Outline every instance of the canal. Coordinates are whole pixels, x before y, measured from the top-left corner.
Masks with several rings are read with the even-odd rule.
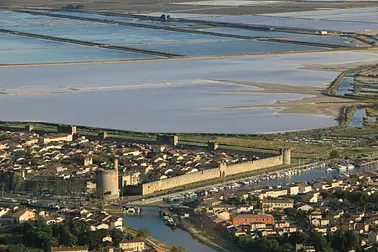
[[[147,228],[151,231],[151,235],[155,238],[165,242],[170,245],[180,245],[186,248],[187,252],[215,252],[215,250],[193,238],[189,233],[178,228],[173,229],[166,225],[164,223],[161,219],[158,208],[143,208],[140,216],[125,216],[124,218],[126,225],[136,229]],[[338,178],[341,174],[336,170],[331,172],[327,172],[327,168],[317,168],[284,178],[276,179],[272,179],[253,184],[249,188],[265,186],[276,186],[294,182],[312,181],[321,178]],[[357,167],[354,169],[343,172],[344,174],[367,171],[377,167],[377,165],[369,165],[371,166]],[[240,189],[247,189],[244,186]]]
[[[185,247],[187,252],[213,252],[217,251],[213,249],[195,239],[187,232],[183,230],[178,228],[174,229],[164,224],[164,223],[160,216],[158,208],[143,208],[140,216],[125,216],[124,218],[126,225],[136,229],[147,228],[151,231],[151,236],[157,239],[165,242],[170,245],[179,245]]]

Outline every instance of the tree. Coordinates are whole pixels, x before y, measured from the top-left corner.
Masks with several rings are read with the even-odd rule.
[[[10,244],[6,250],[8,252],[26,252],[24,251],[33,252],[43,252],[43,250],[39,249],[35,249],[28,247],[24,246],[26,245],[20,244],[12,244],[11,246]]]
[[[302,244],[308,242],[310,240],[310,236],[307,233],[303,232],[296,232],[292,234],[289,238],[290,243],[293,244]]]
[[[170,252],[186,252],[186,251],[185,247],[179,246],[172,246],[170,250]]]
[[[118,246],[119,242],[124,239],[124,234],[121,230],[117,229],[113,229],[111,233],[112,240],[114,244]]]
[[[137,233],[137,237],[147,238],[148,237],[151,235],[150,230],[146,228],[142,229],[139,229]]]
[[[340,156],[340,155],[339,151],[335,150],[332,150],[330,153],[330,158],[339,158]]]
[[[73,246],[77,244],[77,237],[73,235],[70,231],[68,226],[66,225],[59,225],[58,232],[59,245],[60,244],[62,244],[66,246]]]
[[[284,211],[286,215],[292,219],[294,219],[296,216],[298,211],[296,210],[298,209],[292,208],[286,208]]]
[[[348,250],[353,249],[355,249],[355,251],[358,247],[359,249],[360,241],[359,237],[353,230],[349,230],[345,232],[344,235],[346,242],[346,247]]]
[[[7,249],[8,252],[20,252],[27,251],[25,245],[21,244],[11,244],[13,245],[9,245]]]
[[[317,252],[318,251],[328,251],[329,249],[329,245],[327,241],[323,235],[317,232],[315,232],[310,235],[311,243],[312,244],[313,244]]]

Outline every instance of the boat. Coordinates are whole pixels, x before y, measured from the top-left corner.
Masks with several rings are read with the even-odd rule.
[[[347,168],[347,166],[339,164],[339,165],[336,166],[339,171],[345,171]]]
[[[348,164],[347,167],[348,170],[351,170],[355,168],[356,167],[352,164]]]
[[[133,215],[141,213],[140,212],[140,208],[138,207],[124,207],[124,212],[129,215]]]
[[[166,224],[170,226],[175,227],[176,225],[175,221],[171,218],[169,218],[166,222]]]
[[[18,201],[13,199],[1,198],[0,201],[0,205],[14,205],[18,204]]]

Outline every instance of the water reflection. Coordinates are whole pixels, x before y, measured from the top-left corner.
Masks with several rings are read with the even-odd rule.
[[[155,238],[159,240],[163,241],[170,245],[179,245],[185,247],[188,252],[212,252],[217,251],[201,243],[197,240],[193,238],[189,233],[178,228],[174,229],[174,230],[165,224],[161,219],[158,208],[143,208],[142,212],[140,216],[125,216],[124,218],[126,225],[136,229],[147,228],[151,231],[151,235]]]

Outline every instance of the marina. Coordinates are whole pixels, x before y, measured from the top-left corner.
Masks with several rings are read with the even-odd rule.
[[[279,186],[283,186],[289,183],[300,182],[311,182],[321,178],[336,178],[340,176],[347,176],[352,173],[367,171],[376,168],[376,160],[371,163],[366,163],[366,165],[352,169],[351,163],[348,169],[335,169],[330,172],[328,171],[329,167],[325,165],[315,166],[311,166],[295,170],[280,172],[268,173],[260,176],[256,176],[248,179],[242,179],[232,182],[228,182],[222,185],[214,186],[199,190],[193,190],[192,192],[178,193],[174,198],[184,200],[186,195],[187,198],[192,198],[194,193],[200,196],[215,194],[223,190],[239,191],[237,190],[250,191],[254,188]],[[152,236],[169,244],[185,246],[188,252],[203,251],[216,251],[194,239],[185,231],[179,228],[172,228],[172,226],[166,223],[170,217],[162,217],[159,208],[142,207],[141,215],[137,216],[123,216],[126,224],[133,228],[139,229],[144,228],[148,228],[151,232]],[[176,202],[180,202],[178,199]]]

